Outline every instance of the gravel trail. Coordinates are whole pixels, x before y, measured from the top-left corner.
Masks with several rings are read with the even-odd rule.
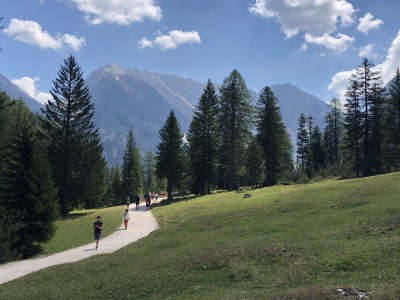
[[[99,249],[95,250],[95,242],[60,252],[52,255],[24,260],[12,262],[0,265],[0,284],[4,283],[34,272],[51,266],[74,262],[99,254],[112,253],[148,235],[152,232],[156,230],[159,226],[151,211],[147,211],[144,205],[140,206],[139,210],[135,210],[134,205],[130,205],[130,219],[127,231],[123,225],[114,233],[100,240]]]

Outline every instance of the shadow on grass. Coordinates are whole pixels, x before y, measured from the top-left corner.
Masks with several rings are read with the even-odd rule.
[[[66,215],[61,215],[59,218],[59,220],[72,220],[83,217],[87,215],[88,215],[92,214],[88,212],[85,212],[81,213],[74,213]]]
[[[161,206],[169,205],[191,200],[201,197],[202,196],[189,195],[191,196],[185,196],[174,198],[171,200],[169,200],[165,199],[158,202],[154,203],[151,204],[151,208],[155,208]]]

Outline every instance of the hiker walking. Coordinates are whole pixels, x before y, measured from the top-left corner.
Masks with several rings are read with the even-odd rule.
[[[128,208],[126,208],[123,213],[123,218],[125,229],[126,230],[128,226],[128,223],[130,219],[129,211]]]
[[[129,210],[130,200],[129,195],[128,197],[127,195],[126,204],[126,205]]]
[[[147,194],[146,192],[145,197],[146,210],[149,210],[150,208],[151,202],[151,198],[148,192]]]
[[[94,236],[96,244],[96,250],[98,249],[99,241],[101,237],[101,234],[103,223],[101,220],[101,216],[97,216],[97,220],[95,221],[93,226],[94,232]]]
[[[135,199],[136,209],[137,211],[139,208],[140,198],[141,198],[139,193],[137,193],[134,199]]]

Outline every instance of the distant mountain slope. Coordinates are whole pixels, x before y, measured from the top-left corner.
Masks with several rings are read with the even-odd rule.
[[[115,64],[109,64],[92,72],[87,77],[85,81],[90,90],[95,107],[94,121],[99,128],[105,150],[106,159],[112,164],[121,163],[125,144],[125,139],[130,126],[133,126],[136,142],[143,154],[149,150],[155,151],[159,140],[159,131],[163,126],[170,111],[174,110],[183,132],[187,132],[191,120],[193,115],[193,111],[205,87],[205,83],[201,83],[192,79],[179,77],[174,75],[152,73],[135,69],[127,69]],[[295,86],[288,83],[270,86],[272,90],[278,98],[283,118],[294,144],[296,140],[298,118],[302,112],[307,115],[311,114],[315,117],[315,121],[322,129],[324,116],[327,110],[325,102],[316,97],[301,90]],[[253,101],[254,105],[258,99],[258,93],[252,92]],[[218,84],[214,83],[218,93]]]
[[[94,122],[99,128],[103,143],[107,160],[112,164],[121,163],[125,144],[125,139],[129,129],[132,124],[137,144],[143,153],[149,150],[155,151],[156,146],[159,142],[159,132],[167,118],[170,111],[173,110],[182,127],[182,131],[187,131],[194,106],[203,91],[203,85],[193,80],[180,78],[172,75],[162,75],[134,70],[125,70],[117,65],[108,65],[89,74],[85,81],[90,90],[95,108]]]
[[[290,83],[283,84],[278,84],[270,87],[273,92],[279,101],[282,117],[294,144],[297,138],[298,120],[301,114],[304,113],[307,118],[310,114],[314,117],[314,121],[319,127],[321,131],[324,127],[324,118],[328,110],[325,102],[315,96],[305,92]]]
[[[18,99],[23,99],[27,105],[32,111],[36,112],[40,112],[40,108],[42,107],[42,104],[33,98],[29,96],[29,95],[14,84],[7,78],[4,75],[0,74],[0,91],[3,91],[12,98],[17,100]]]
[[[85,80],[86,84],[89,88],[95,108],[94,122],[99,128],[107,161],[111,164],[121,164],[125,143],[126,136],[130,127],[133,127],[137,144],[143,156],[148,150],[156,151],[156,146],[159,142],[159,131],[164,124],[170,111],[174,111],[184,133],[187,133],[193,114],[193,110],[204,90],[205,84],[189,78],[184,78],[173,75],[152,73],[135,69],[127,69],[115,64],[109,64],[90,73]],[[327,107],[325,102],[289,83],[269,86],[278,98],[283,120],[295,146],[296,140],[298,118],[302,112],[307,116],[310,114],[315,118],[315,122],[322,128]],[[24,92],[0,73],[0,88],[13,98],[22,98],[31,110],[39,112],[42,105]],[[256,91],[251,91],[253,105],[257,102],[259,95]],[[219,83],[214,83],[217,93],[219,93]]]

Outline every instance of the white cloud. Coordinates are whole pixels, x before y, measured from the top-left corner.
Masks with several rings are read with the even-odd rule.
[[[326,47],[327,48],[339,54],[344,52],[348,49],[348,45],[354,41],[354,37],[350,37],[345,34],[339,33],[336,38],[326,33],[321,36],[316,37],[311,35],[311,34],[306,33],[308,34],[305,34],[305,41],[308,43]]]
[[[22,77],[19,79],[14,79],[10,81],[20,88],[30,96],[38,101],[43,104],[45,104],[48,100],[52,98],[51,94],[42,92],[37,90],[37,86],[36,84],[40,79],[37,77],[33,78],[29,77]]]
[[[385,85],[387,83],[392,79],[395,74],[396,70],[400,65],[400,30],[396,36],[393,40],[385,59],[382,63],[375,66],[375,69],[381,71],[381,76]],[[347,86],[348,87],[351,74],[354,74],[356,70],[342,71],[337,73],[333,76],[329,85],[328,90],[335,92],[340,99],[345,99],[345,94]]]
[[[351,25],[354,21],[354,15],[356,11],[351,4],[345,0],[257,0],[249,7],[249,11],[253,14],[266,18],[271,18],[276,20],[280,25],[287,38],[297,35],[300,31],[304,31],[312,35],[317,36],[333,32],[337,27]]]
[[[389,49],[386,57],[384,62],[380,64],[376,65],[376,68],[381,70],[381,75],[385,83],[389,82],[393,77],[395,74],[396,70],[400,65],[400,31],[399,31],[393,41]]]
[[[327,88],[330,91],[332,91],[337,94],[338,98],[343,102],[345,100],[345,96],[347,88],[349,85],[349,80],[351,76],[355,71],[356,70],[351,70],[349,71],[342,71],[337,73],[331,78],[331,82]]]
[[[358,30],[363,33],[366,34],[371,30],[373,29],[377,29],[379,26],[383,24],[383,21],[379,19],[372,19],[374,18],[372,14],[368,12],[364,17],[360,18],[359,19],[359,23],[357,27]]]
[[[67,45],[71,48],[76,51],[79,51],[85,43],[85,39],[82,37],[77,37],[73,35],[68,34],[64,34],[60,39],[63,43]]]
[[[156,5],[155,0],[116,0],[112,1],[108,0],[69,0],[75,4],[79,10],[85,13],[85,19],[90,23],[94,25],[98,25],[104,22],[113,23],[120,25],[128,25],[134,22],[142,21],[146,18],[158,21],[162,18],[162,11],[160,7]]]
[[[201,43],[201,39],[197,31],[186,32],[188,31],[174,30],[168,33],[168,35],[162,35],[158,36],[152,41],[146,38],[142,38],[139,42],[139,48],[154,47],[158,47],[163,50],[175,49],[178,45],[182,44],[191,43],[189,44],[197,43]]]
[[[361,57],[366,57],[370,58],[372,57],[376,57],[376,56],[373,51],[374,45],[373,43],[372,43],[360,48],[359,55]]]
[[[33,21],[25,20],[21,20],[13,18],[8,26],[4,30],[5,33],[17,40],[30,44],[38,46],[44,49],[46,48],[55,49],[53,50],[59,49],[66,45],[76,51],[80,50],[83,46],[86,40],[82,37],[77,37],[73,35],[67,34],[58,34],[54,37],[50,35],[47,31],[44,31],[39,23]]]

